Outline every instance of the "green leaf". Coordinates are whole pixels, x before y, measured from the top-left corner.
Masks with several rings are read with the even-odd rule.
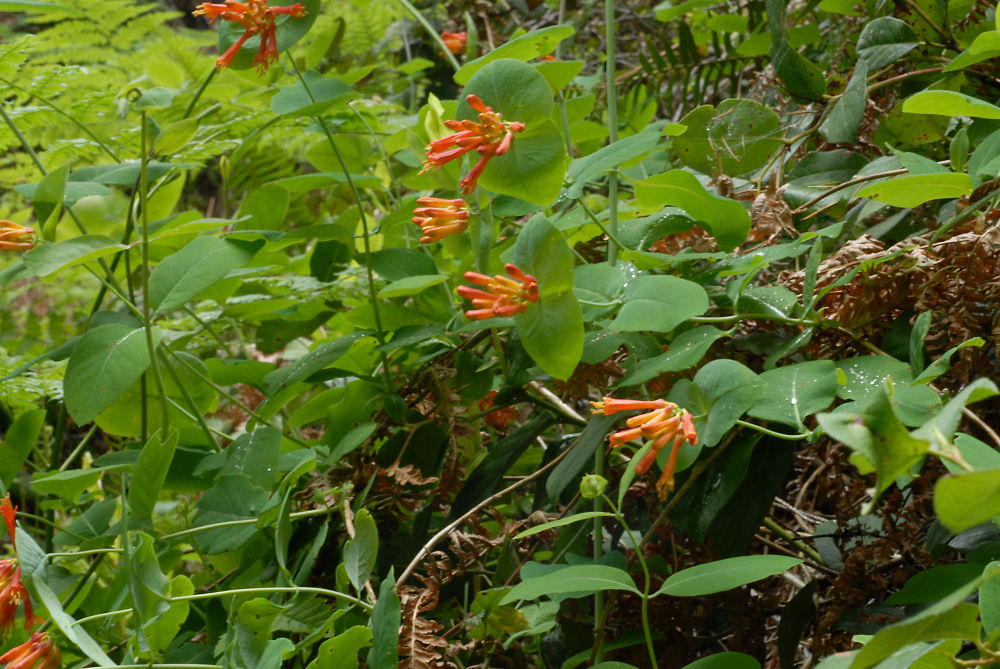
[[[505,122],[519,121],[528,125],[527,132],[531,124],[551,117],[554,107],[554,96],[543,76],[533,67],[517,60],[501,59],[491,62],[480,70],[468,81],[456,111],[456,118],[463,120],[478,120],[479,113],[470,106],[466,99],[469,94],[477,95],[485,104],[501,115]],[[525,134],[515,135],[514,144],[519,143]]]
[[[69,173],[69,164],[65,164],[49,172],[40,182],[30,198],[38,222],[43,229],[49,224],[50,220],[57,221],[62,209],[67,180]]]
[[[986,344],[984,339],[978,337],[974,337],[950,348],[935,360],[914,379],[914,383],[928,383],[949,370],[951,363],[951,357],[958,351],[967,347],[980,347]]]
[[[554,51],[559,42],[571,36],[576,32],[572,25],[557,25],[530,32],[507,42],[484,56],[468,62],[455,73],[454,80],[458,85],[465,85],[471,82],[473,76],[490,63],[500,59],[514,59],[520,61],[526,61],[550,54]]]
[[[43,579],[31,579],[31,584],[48,613],[48,615],[67,639],[74,644],[88,657],[96,664],[103,667],[114,667],[118,666],[102,649],[100,645],[88,634],[82,626],[78,626],[73,618],[65,612],[58,597]]]
[[[187,619],[190,609],[190,602],[186,600],[177,600],[171,599],[167,609],[163,611],[147,622],[143,628],[143,632],[152,655],[159,655],[165,651],[180,630],[181,626]],[[169,594],[172,598],[192,595],[195,587],[186,575],[179,575],[170,580],[169,587]]]
[[[687,126],[686,132],[673,140],[673,145],[679,159],[686,165],[704,174],[711,175],[718,173],[734,176],[742,175],[762,167],[781,146],[782,126],[775,112],[758,102],[747,99],[726,99],[715,109],[710,105],[704,105],[693,110],[680,120],[681,124]]]
[[[366,658],[367,666],[371,669],[397,669],[398,655],[399,632],[401,621],[401,607],[395,584],[394,572],[391,567],[389,573],[381,583],[376,604],[372,611],[370,622],[373,634],[372,649]]]
[[[708,296],[704,289],[697,283],[669,275],[640,275],[628,283],[624,297],[624,303],[616,317],[609,327],[614,330],[630,332],[647,331],[668,333],[688,319],[703,314],[709,307]]]
[[[757,375],[751,370],[737,361],[726,359],[719,359],[710,362],[700,369],[694,378],[693,383],[697,395],[701,400],[700,406],[681,406],[696,414],[703,416],[694,420],[700,443],[706,446],[715,446],[743,414],[755,403],[761,392],[761,383]]]
[[[875,499],[899,476],[905,474],[913,464],[925,454],[930,446],[930,442],[910,434],[897,417],[892,406],[891,386],[884,385],[871,394],[860,416],[846,413],[821,414],[817,417],[821,427],[833,437],[856,451],[875,469],[877,476]]]
[[[603,445],[608,432],[616,421],[617,416],[596,415],[591,417],[578,440],[571,447],[569,454],[552,471],[545,482],[545,492],[550,500],[557,500],[570,483],[577,483],[585,467],[592,463],[594,452]]]
[[[573,255],[563,235],[543,216],[536,216],[522,228],[510,253],[510,261],[538,281],[539,301],[529,305],[526,311],[514,317],[523,346],[535,362],[547,373],[556,378],[565,379],[571,375],[579,362],[583,351],[583,320],[581,308],[573,292]]]
[[[63,471],[41,472],[35,474],[33,478],[33,487],[38,493],[46,495],[54,495],[71,502],[75,503],[85,490],[95,485],[103,472],[104,468],[90,468]]]
[[[278,473],[281,450],[282,432],[275,427],[263,425],[238,437],[226,450],[226,463],[221,475],[230,474],[245,474],[253,485],[266,490],[270,489]]]
[[[963,602],[946,611],[912,621],[904,621],[882,629],[855,655],[849,669],[867,669],[874,666],[905,646],[922,641],[935,641],[945,639],[957,639],[975,641],[979,640],[980,628],[978,620],[978,606]]]
[[[1000,468],[947,475],[939,479],[935,486],[934,507],[941,522],[956,534],[989,520],[1000,514]]]
[[[584,331],[582,313],[579,303],[571,290],[553,295],[541,296],[536,304],[530,305],[524,313],[517,314],[514,319],[522,344],[527,352],[543,371],[557,379],[564,380],[571,376],[582,356]]]
[[[977,118],[1000,119],[1000,108],[988,102],[959,92],[943,90],[926,90],[918,93],[904,100],[902,104],[902,110],[906,113],[942,115],[947,116],[967,116]]]
[[[266,393],[270,396],[274,396],[278,391],[327,367],[347,353],[355,342],[368,333],[362,331],[357,331],[321,344],[291,364],[274,371],[264,377],[264,381],[267,385]]]
[[[646,154],[653,150],[662,133],[663,123],[654,123],[641,132],[614,142],[586,156],[570,161],[566,179],[569,185],[564,192],[566,196],[573,199],[579,198],[588,182],[595,180],[602,174],[624,163]]]
[[[185,147],[196,134],[200,124],[200,119],[196,117],[191,117],[168,124],[156,138],[153,145],[153,153],[159,155],[169,155]]]
[[[213,487],[206,491],[196,505],[196,513],[193,526],[197,527],[240,520],[252,520],[258,518],[260,512],[268,501],[269,496],[267,491],[253,485],[248,476],[241,474],[225,474],[220,476]],[[215,554],[237,549],[244,544],[256,533],[257,529],[254,524],[248,524],[204,530],[195,535],[204,553]]]
[[[845,89],[842,97],[835,102],[827,117],[818,130],[829,143],[854,143],[857,139],[857,129],[862,119],[867,101],[867,84],[868,66],[862,59],[857,64]]]
[[[936,566],[917,573],[906,582],[902,589],[892,594],[886,601],[886,605],[915,604],[922,604],[936,602],[979,577],[983,571],[983,566],[978,564],[961,563],[963,564],[949,564]]]
[[[168,438],[164,441],[159,431],[152,435],[142,449],[133,469],[133,474],[128,494],[130,519],[141,526],[150,524],[154,507],[158,498],[174,455],[178,439],[178,432],[172,430]]]
[[[973,189],[972,179],[965,173],[943,173],[941,174],[907,175],[868,185],[857,192],[857,196],[874,200],[897,207],[912,208],[931,200],[956,198],[971,193]]]
[[[724,652],[707,656],[684,666],[683,669],[760,669],[760,665],[758,661],[749,655],[737,652]]]
[[[181,306],[222,279],[232,270],[248,262],[254,253],[245,247],[212,236],[196,237],[181,249],[161,260],[149,275],[150,304],[157,313]]]
[[[336,78],[324,76],[313,70],[308,70],[303,75],[305,86],[301,80],[279,88],[278,93],[271,98],[270,107],[275,114],[293,118],[320,115],[335,105],[345,102],[357,95],[351,86]]]
[[[584,596],[609,590],[624,590],[636,594],[640,594],[630,575],[624,570],[606,565],[592,564],[582,564],[562,568],[548,573],[544,576],[528,578],[517,584],[500,602],[500,606],[522,599],[536,599],[544,595],[548,596],[572,593],[571,596]]]
[[[133,552],[132,559],[128,561],[129,585],[135,612],[139,621],[144,624],[169,608],[167,600],[170,588],[169,581],[160,569],[151,536],[143,532],[137,532],[138,544],[132,546]],[[140,637],[140,647],[144,646],[144,639]]]
[[[357,591],[361,592],[375,565],[378,553],[379,541],[377,526],[370,512],[366,509],[362,509],[356,515],[354,520],[355,528],[355,536],[345,544],[343,555],[343,561],[349,578]]]
[[[25,253],[22,257],[23,262],[35,276],[46,277],[62,269],[99,259],[129,248],[129,246],[121,244],[110,238],[102,235],[84,235],[64,241],[43,244]]]
[[[768,25],[771,35],[770,58],[773,66],[782,84],[793,96],[807,100],[818,100],[825,91],[826,83],[821,69],[792,49],[786,38],[785,29],[785,17],[786,3],[776,0],[766,0],[766,10]]]
[[[357,654],[359,650],[372,645],[373,634],[370,628],[362,625],[355,625],[344,632],[323,642],[319,647],[316,659],[308,665],[305,669],[356,669],[359,665]]]
[[[125,392],[137,381],[149,364],[149,353],[144,329],[121,324],[108,324],[91,329],[80,338],[70,357],[63,382],[66,408],[73,420],[79,425],[87,424]],[[159,343],[159,332],[154,330],[153,335],[154,348]]]
[[[236,644],[230,650],[234,666],[246,667],[256,669],[270,669],[270,667],[265,667],[261,661],[271,642],[272,627],[276,618],[282,611],[282,607],[268,600],[261,598],[255,598],[241,603],[236,617],[235,628]]]
[[[42,427],[45,423],[46,413],[44,409],[32,409],[18,416],[6,431],[0,450],[0,478],[4,489],[9,489],[14,479],[20,471],[22,465],[37,443]]]
[[[979,599],[980,617],[985,632],[988,637],[993,635],[1000,627],[1000,579],[992,578],[983,583],[979,589]],[[1000,567],[1000,563],[994,561],[987,565],[984,571],[992,572]]]
[[[777,555],[753,555],[730,558],[697,565],[680,571],[669,576],[654,596],[661,594],[676,596],[699,596],[728,590],[774,575],[779,574],[801,563],[801,559]]]
[[[625,376],[617,385],[623,387],[641,384],[663,374],[688,369],[699,362],[714,342],[729,334],[712,326],[703,325],[679,334],[670,344],[666,352],[651,358],[640,360],[633,371]]]
[[[574,514],[562,518],[537,525],[521,532],[513,537],[515,541],[547,530],[562,526],[597,517],[610,517],[615,514],[604,512],[591,511]]]
[[[385,299],[415,295],[420,293],[429,288],[445,282],[450,278],[448,275],[435,274],[431,275],[421,275],[406,277],[393,282],[378,291],[378,298]]]
[[[739,202],[711,194],[701,185],[693,174],[680,170],[672,170],[635,183],[636,196],[643,208],[649,211],[657,210],[667,205],[679,207],[696,220],[703,224],[714,237],[722,250],[729,251],[740,245],[746,238],[751,226],[749,214]]]
[[[877,70],[897,60],[919,44],[919,39],[910,26],[902,20],[892,17],[885,16],[874,19],[866,24],[857,41],[857,49],[860,60],[864,62],[869,70]]]
[[[1000,33],[994,30],[979,34],[968,48],[952,60],[942,71],[946,73],[959,70],[1000,55]]]
[[[837,381],[836,372],[833,362],[828,360],[797,363],[762,372],[758,378],[763,389],[760,398],[749,410],[747,414],[757,418],[779,422],[801,430],[805,429],[803,421],[806,417],[828,408],[836,396]]]

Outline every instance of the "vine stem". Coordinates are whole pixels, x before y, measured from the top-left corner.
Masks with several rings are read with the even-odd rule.
[[[605,5],[606,90],[609,132],[609,144],[615,143],[618,139],[618,115],[615,73],[616,50],[615,37],[615,5],[614,0],[605,0]],[[608,233],[612,241],[608,245],[607,256],[608,262],[613,265],[616,263],[618,241],[614,238],[617,233],[618,199],[618,179],[617,172],[612,171],[609,176],[609,189],[608,204],[609,208]]]
[[[317,587],[279,586],[227,590],[162,598],[168,602],[201,600],[217,597],[256,594],[290,593],[295,594],[315,594],[343,600],[361,608],[370,613],[373,607],[360,599],[341,592]],[[103,612],[75,620],[72,626],[78,626],[85,623],[131,613],[133,608]],[[149,665],[138,665],[144,667]]]
[[[213,67],[196,92],[185,111],[182,117],[182,120],[188,118],[192,113],[198,101],[218,71],[218,67]]]
[[[533,481],[552,469],[570,453],[579,442],[579,438],[572,447],[566,449],[552,460],[531,474],[520,479],[509,486],[491,495],[445,526],[427,541],[420,549],[398,578],[396,582],[397,588],[404,584],[413,573],[424,557],[430,555],[430,551],[441,541],[476,514],[483,509],[528,483]]]
[[[377,300],[371,257],[370,231],[360,192],[352,177],[329,128],[322,116],[317,115],[314,118],[323,130],[343,172],[346,180],[351,190],[358,208],[363,230],[363,241],[369,296],[372,307],[376,336],[379,342],[379,355],[382,366],[385,385],[387,394],[393,394],[393,388],[388,358],[384,348],[386,342]],[[289,52],[288,60],[311,102],[316,102],[310,88],[296,62]]]
[[[651,585],[651,578],[648,566],[640,550],[634,534],[619,509],[606,494],[602,493],[599,498],[603,500],[613,511],[615,517],[628,534],[635,551],[635,555],[639,562],[644,575],[644,583],[641,606],[641,614],[644,637],[652,669],[658,668],[648,616],[648,603],[651,598],[649,592]]]
[[[152,321],[150,309],[149,278],[150,271],[149,258],[148,183],[148,165],[149,155],[147,143],[148,139],[148,119],[147,114],[144,109],[141,114],[141,151],[139,204],[141,208],[141,228],[142,232],[141,255],[141,268],[143,296],[142,305],[143,320],[150,367],[159,391],[162,421],[161,427],[164,441],[167,437],[169,422],[169,407],[164,383],[160,371],[152,334]],[[144,444],[146,434],[143,439]]]
[[[408,11],[412,14],[437,44],[456,72],[461,68],[459,62],[444,43],[440,36],[423,16],[421,12],[408,0],[399,0],[400,4]]]

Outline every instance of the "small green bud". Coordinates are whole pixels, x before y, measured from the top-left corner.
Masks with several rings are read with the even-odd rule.
[[[607,487],[608,482],[604,477],[594,474],[583,475],[580,485],[580,492],[582,497],[586,499],[594,499],[601,495]]]

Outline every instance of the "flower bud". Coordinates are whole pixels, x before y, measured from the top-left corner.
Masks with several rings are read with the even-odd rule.
[[[580,485],[580,493],[583,498],[588,499],[594,499],[600,496],[607,487],[608,482],[604,477],[594,474],[583,475]]]

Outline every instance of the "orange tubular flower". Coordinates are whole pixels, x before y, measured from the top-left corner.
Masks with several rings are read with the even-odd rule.
[[[445,31],[440,34],[442,41],[451,53],[456,55],[465,51],[467,43],[467,32],[449,32]]]
[[[308,10],[299,2],[291,5],[269,7],[266,0],[248,0],[244,3],[233,0],[227,0],[223,3],[203,3],[194,11],[192,15],[202,15],[211,21],[217,18],[236,23],[244,29],[244,34],[217,59],[217,68],[227,67],[248,39],[256,35],[260,36],[260,44],[254,62],[260,73],[266,72],[272,62],[277,62],[279,58],[276,36],[276,18],[280,15],[288,15],[295,18],[303,18]]]
[[[505,270],[511,278],[498,275],[491,277],[475,272],[465,272],[465,279],[487,288],[483,290],[467,286],[459,286],[457,292],[463,297],[470,300],[477,309],[465,311],[466,317],[476,321],[498,316],[511,316],[525,311],[528,303],[538,302],[538,283],[534,277],[526,274],[512,263],[505,264]]]
[[[429,243],[439,241],[446,236],[463,232],[467,226],[469,218],[468,206],[464,200],[460,199],[449,200],[435,197],[418,198],[417,203],[424,206],[414,209],[413,223],[421,227],[423,235],[419,243]]]
[[[505,154],[509,150],[514,138],[514,134],[523,132],[526,124],[519,122],[504,122],[500,115],[475,95],[471,94],[465,97],[469,105],[479,113],[479,122],[451,120],[443,122],[448,128],[457,131],[453,134],[430,142],[426,148],[426,158],[419,174],[424,174],[474,150],[480,154],[480,160],[460,182],[461,191],[467,195],[475,189],[477,181],[492,157]]]
[[[650,442],[650,448],[635,466],[635,473],[642,476],[649,470],[667,444],[671,443],[670,455],[656,486],[659,497],[664,501],[673,488],[676,463],[681,445],[686,441],[694,446],[698,440],[691,414],[674,404],[661,399],[648,401],[640,400],[627,400],[604,397],[602,401],[593,403],[594,413],[608,415],[630,410],[645,410],[647,412],[630,417],[626,422],[626,428],[610,435],[609,439],[612,449],[641,438]]]
[[[0,251],[23,250],[29,250],[35,246],[35,239],[34,241],[35,230],[29,227],[23,226],[10,220],[0,220]]]
[[[61,654],[57,646],[53,644],[48,634],[35,632],[28,641],[12,649],[0,657],[0,663],[5,664],[5,669],[57,669],[61,664]]]

